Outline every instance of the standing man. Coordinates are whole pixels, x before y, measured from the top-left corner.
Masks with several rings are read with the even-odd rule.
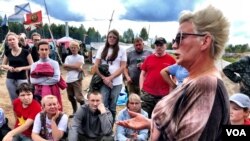
[[[89,93],[87,97],[88,99],[88,104],[83,105],[82,107],[78,109],[73,119],[72,124],[69,131],[69,135],[68,137],[69,141],[113,141],[113,137],[111,136],[112,132],[113,118],[111,112],[106,108],[105,107],[102,101],[102,94],[96,91]]]
[[[70,115],[70,118],[73,117],[73,116],[77,110],[77,102],[81,103],[80,104],[80,105],[84,104],[84,99],[82,93],[82,77],[79,73],[83,73],[82,67],[84,63],[84,58],[83,56],[78,54],[78,52],[80,48],[79,43],[75,41],[71,41],[70,44],[70,50],[72,53],[72,55],[67,56],[63,65],[63,67],[66,71],[67,69],[67,77],[66,81],[68,86],[67,89],[67,94],[68,98],[71,103],[73,110],[73,115]]]
[[[151,117],[152,110],[153,110],[157,102],[163,97],[169,93],[169,85],[165,82],[160,73],[160,71],[164,68],[173,64],[175,64],[175,60],[173,57],[166,53],[167,43],[165,39],[161,37],[155,40],[155,53],[147,57],[143,63],[141,67],[142,70],[140,76],[140,82],[141,98],[143,102],[142,104],[142,108],[149,114],[149,117]]]
[[[37,43],[41,40],[41,35],[39,33],[35,32],[33,34],[32,32],[31,38],[33,42],[34,46],[33,44],[33,47],[31,47],[31,55],[34,62],[38,61],[39,60],[39,56],[37,47]]]
[[[139,79],[141,71],[140,67],[143,62],[147,56],[148,56],[153,53],[152,52],[147,50],[144,50],[144,46],[143,39],[139,37],[136,37],[134,41],[134,50],[132,51],[127,54],[127,64],[124,73],[125,77],[127,81],[128,92],[131,93],[133,93],[140,94],[139,81]]]
[[[17,97],[13,102],[13,106],[14,114],[16,118],[16,121],[14,129],[9,132],[8,133],[3,139],[3,141],[13,141],[11,140],[18,141],[32,141],[31,138],[32,127],[36,114],[40,112],[41,111],[41,107],[39,103],[35,100],[33,98],[32,87],[27,83],[24,83],[20,84],[17,90],[18,99]]]
[[[240,85],[240,92],[249,96],[250,97],[250,65],[250,58],[249,56],[245,56],[238,61],[231,64],[230,64],[223,69],[224,74],[232,81],[235,83],[239,83]]]

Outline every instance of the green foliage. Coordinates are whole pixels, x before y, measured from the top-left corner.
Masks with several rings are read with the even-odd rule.
[[[148,40],[149,35],[148,34],[146,28],[143,27],[140,32],[140,35],[139,36],[144,40]]]
[[[243,53],[249,51],[250,51],[249,45],[247,44],[243,44],[233,45],[231,44],[227,46],[225,50],[225,52],[230,53]]]
[[[240,59],[237,57],[224,57],[223,55],[222,59],[224,60],[232,63],[238,61]]]
[[[172,45],[172,43],[168,43],[167,49],[169,50],[173,50]]]
[[[123,41],[125,43],[133,43],[134,39],[134,35],[133,30],[129,28],[128,30],[123,33],[123,36],[121,41]]]

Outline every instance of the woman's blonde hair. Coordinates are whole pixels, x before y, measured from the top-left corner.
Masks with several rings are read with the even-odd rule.
[[[141,99],[139,95],[134,93],[131,93],[128,98],[127,104],[128,106],[128,103],[132,101],[136,101],[141,102]]]
[[[8,34],[6,36],[6,40],[8,40],[8,37],[12,35],[16,37],[18,40],[19,38],[19,37],[16,33],[12,32],[8,32]]]
[[[197,11],[193,13],[190,11],[183,11],[179,19],[179,23],[187,22],[188,21],[192,22],[196,31],[193,32],[204,33],[210,33],[212,37],[213,42],[211,46],[211,54],[210,52],[211,57],[215,60],[219,58],[223,52],[225,47],[226,42],[228,41],[229,35],[229,31],[230,25],[228,21],[224,15],[223,15],[222,11],[210,5],[205,8],[201,10]]]

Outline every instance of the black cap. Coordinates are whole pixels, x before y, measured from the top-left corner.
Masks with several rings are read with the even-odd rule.
[[[167,43],[165,39],[162,37],[160,37],[156,39],[154,44],[166,44]]]

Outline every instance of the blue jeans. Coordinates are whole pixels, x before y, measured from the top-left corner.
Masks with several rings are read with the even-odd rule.
[[[103,85],[100,89],[100,91],[103,97],[103,102],[106,108],[107,108],[111,111],[113,118],[113,120],[115,120],[116,110],[116,105],[118,97],[122,88],[122,84],[114,86],[113,87],[112,89],[109,87],[105,85]]]
[[[26,80],[28,79],[20,79],[14,80],[16,79],[11,79],[7,78],[6,81],[6,85],[9,93],[9,97],[10,96],[12,103],[14,99],[18,97],[18,95],[16,93],[17,88],[20,84],[29,82]]]
[[[18,135],[17,135],[13,137],[13,141],[32,141],[32,139],[28,137],[24,136],[26,135],[20,134]]]

